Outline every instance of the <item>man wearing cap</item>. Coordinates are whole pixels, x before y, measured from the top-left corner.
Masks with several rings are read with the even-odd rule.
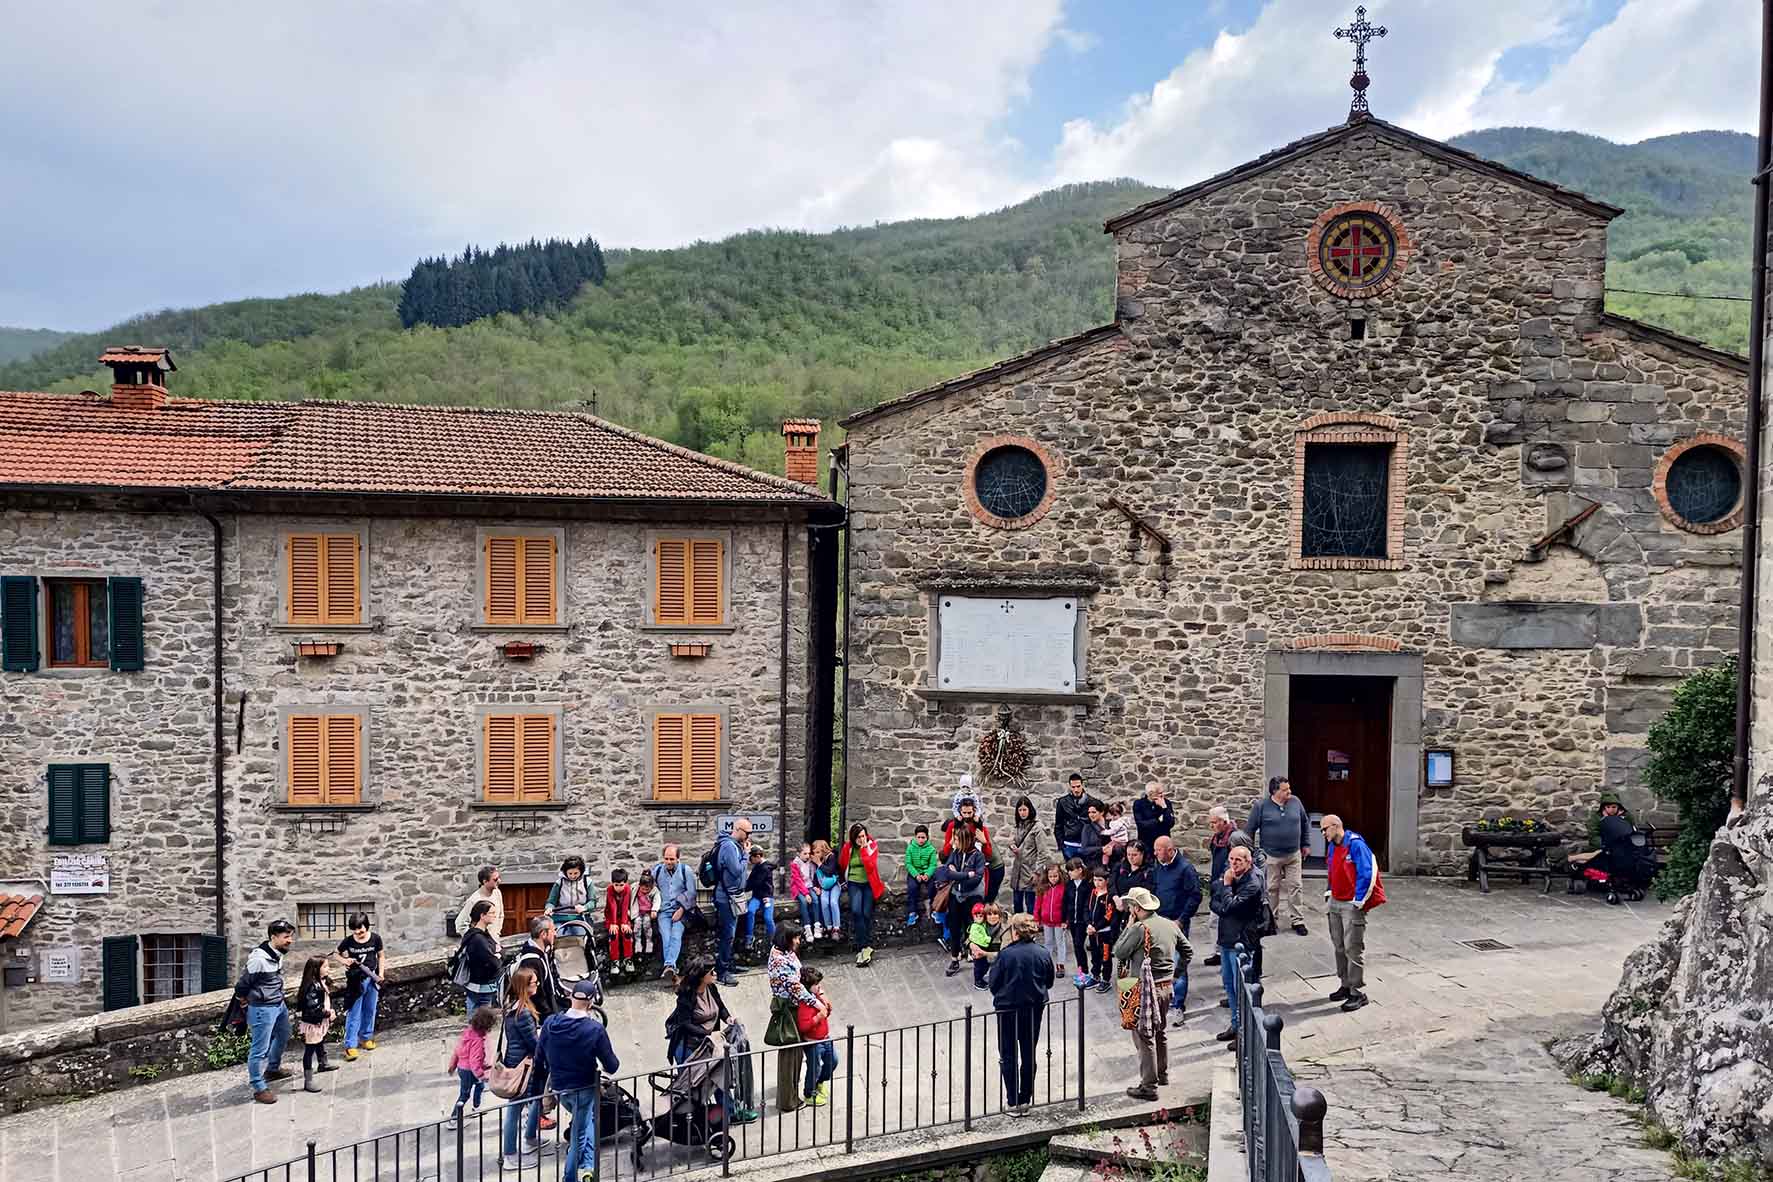
[[[1139,1055],[1141,1075],[1139,1084],[1126,1090],[1135,1099],[1156,1100],[1158,1087],[1169,1084],[1166,1023],[1175,973],[1186,969],[1192,950],[1175,922],[1159,914],[1159,899],[1145,887],[1135,887],[1116,902],[1130,917],[1112,951],[1119,977],[1131,977],[1139,991],[1142,970],[1148,959],[1154,986],[1152,995],[1141,995],[1139,1018],[1131,1033]]]
[[[1374,857],[1360,834],[1345,829],[1338,815],[1326,814],[1319,820],[1328,855],[1328,924],[1340,986],[1328,996],[1331,1001],[1342,1000],[1341,1011],[1353,1012],[1368,1003],[1364,990],[1364,943],[1368,910],[1386,901]]]
[[[596,1167],[598,1092],[598,1069],[611,1075],[619,1069],[619,1062],[605,1028],[592,1012],[597,990],[595,982],[590,977],[573,983],[570,1009],[552,1015],[543,1023],[538,1041],[534,1069],[538,1076],[546,1072],[552,1087],[571,1116],[571,1126],[563,1176],[571,1182],[594,1182]]]

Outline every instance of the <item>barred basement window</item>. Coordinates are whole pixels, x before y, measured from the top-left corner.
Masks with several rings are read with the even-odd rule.
[[[318,902],[314,903],[299,903],[297,909],[297,937],[303,941],[342,940],[349,934],[349,916],[361,913],[369,915],[371,929],[375,928],[375,905],[367,902]]]
[[[1389,487],[1392,446],[1387,444],[1308,444],[1305,450],[1301,551],[1303,557],[1387,558]]]
[[[1736,458],[1722,448],[1711,446],[1698,446],[1685,451],[1674,460],[1667,472],[1665,490],[1670,508],[1684,521],[1696,525],[1708,525],[1722,520],[1736,508],[1742,493],[1742,476]]]
[[[142,988],[141,1001],[149,1003],[193,995],[203,991],[203,937],[192,935],[145,935],[141,937]]]

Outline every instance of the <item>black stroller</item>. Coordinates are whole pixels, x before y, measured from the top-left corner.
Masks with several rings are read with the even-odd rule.
[[[651,1134],[676,1144],[703,1148],[717,1161],[730,1157],[737,1146],[729,1131],[727,1109],[715,1092],[723,1087],[721,1079],[725,1041],[718,1036],[705,1038],[683,1064],[669,1071],[654,1072],[649,1078],[652,1088],[667,1098],[667,1110],[651,1120]]]
[[[607,1075],[601,1080],[597,1128],[599,1143],[615,1141],[624,1130],[633,1130],[632,1159],[637,1170],[644,1166],[644,1150],[655,1134],[653,1123],[646,1117],[636,1097]]]

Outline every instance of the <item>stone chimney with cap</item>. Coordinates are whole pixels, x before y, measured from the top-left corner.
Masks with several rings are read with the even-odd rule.
[[[162,407],[167,397],[165,375],[177,368],[167,347],[108,346],[98,360],[112,369],[111,403],[116,407],[131,410],[152,411]]]
[[[790,419],[783,422],[782,431],[786,443],[785,474],[790,480],[817,487],[819,480],[819,456],[818,439],[822,426],[817,419]]]

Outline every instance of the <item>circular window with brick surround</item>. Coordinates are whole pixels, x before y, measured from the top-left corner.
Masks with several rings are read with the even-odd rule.
[[[1390,290],[1401,278],[1412,248],[1397,211],[1377,202],[1357,202],[1335,206],[1319,216],[1307,237],[1307,264],[1314,281],[1325,290],[1344,299],[1368,299]]]
[[[1054,468],[1050,455],[1036,442],[1025,437],[995,436],[980,442],[968,463],[962,491],[969,509],[979,521],[997,528],[1022,529],[1040,520],[1050,508],[1054,495]]]
[[[1670,448],[1658,465],[1652,488],[1663,515],[1674,525],[1690,532],[1707,534],[1723,532],[1737,527],[1742,519],[1744,447],[1736,441],[1724,436],[1704,434]]]

